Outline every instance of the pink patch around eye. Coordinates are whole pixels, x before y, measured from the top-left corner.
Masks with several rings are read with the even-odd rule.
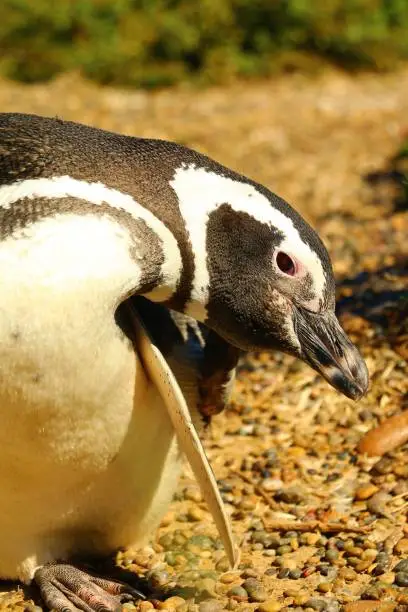
[[[295,261],[291,257],[282,251],[278,251],[276,258],[276,263],[280,271],[290,276],[295,276],[297,270]]]

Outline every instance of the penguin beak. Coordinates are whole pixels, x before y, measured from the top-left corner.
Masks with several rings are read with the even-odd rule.
[[[321,374],[334,388],[353,400],[358,400],[366,393],[369,381],[367,367],[358,350],[349,339],[339,324],[334,312],[316,313],[297,307],[294,311],[294,325],[301,347],[301,353],[300,358]]]

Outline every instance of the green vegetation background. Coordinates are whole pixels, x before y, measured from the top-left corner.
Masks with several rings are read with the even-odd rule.
[[[129,86],[163,86],[186,80],[197,80],[205,83],[226,81],[237,76],[263,76],[286,69],[314,70],[327,61],[352,69],[361,68],[388,69],[408,56],[408,0],[53,0],[2,0],[0,12],[0,74],[11,78],[30,82],[47,79],[63,71],[78,70],[85,76],[98,82]]]

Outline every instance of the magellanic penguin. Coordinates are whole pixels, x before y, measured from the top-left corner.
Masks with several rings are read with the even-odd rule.
[[[280,349],[307,362],[343,393],[356,400],[367,390],[368,378],[364,360],[342,330],[334,314],[334,279],[329,256],[319,237],[293,208],[266,188],[185,147],[170,142],[128,137],[65,121],[20,114],[0,114],[0,408],[1,412],[0,513],[0,577],[38,583],[47,606],[60,610],[116,610],[121,597],[132,591],[106,579],[89,576],[68,562],[75,554],[108,554],[123,546],[143,544],[158,524],[174,492],[180,469],[179,449],[166,407],[156,385],[149,379],[132,338],[132,323],[126,312],[143,301],[145,322],[165,353],[168,336],[162,320],[167,309],[195,319],[209,329],[208,348],[219,361],[212,366],[203,343],[201,365],[188,367],[190,341],[180,342],[171,365],[198,424],[197,405],[210,412],[222,403],[217,387],[234,365],[235,350]],[[159,303],[156,328],[154,303]]]

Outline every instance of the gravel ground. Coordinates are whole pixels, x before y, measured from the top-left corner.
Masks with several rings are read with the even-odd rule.
[[[265,82],[194,91],[185,88],[153,93],[95,88],[71,74],[47,85],[30,87],[0,82],[0,110],[57,115],[121,132],[176,140],[194,147],[264,183],[291,202],[316,226],[331,252],[338,281],[339,312],[344,326],[363,351],[373,381],[368,396],[356,404],[338,395],[309,368],[284,355],[260,353],[243,359],[231,406],[214,420],[205,435],[205,445],[243,553],[239,569],[230,572],[217,534],[188,465],[174,501],[151,547],[119,553],[118,564],[149,582],[151,601],[123,606],[127,611],[155,609],[207,612],[223,610],[274,612],[281,610],[344,612],[408,611],[408,444],[408,299],[408,212],[395,204],[397,189],[389,182],[363,179],[366,175],[386,168],[408,126],[408,69],[393,74],[348,76],[334,71],[313,79],[295,75]],[[33,595],[6,584],[0,596],[1,610],[41,610],[40,603],[29,599]]]

